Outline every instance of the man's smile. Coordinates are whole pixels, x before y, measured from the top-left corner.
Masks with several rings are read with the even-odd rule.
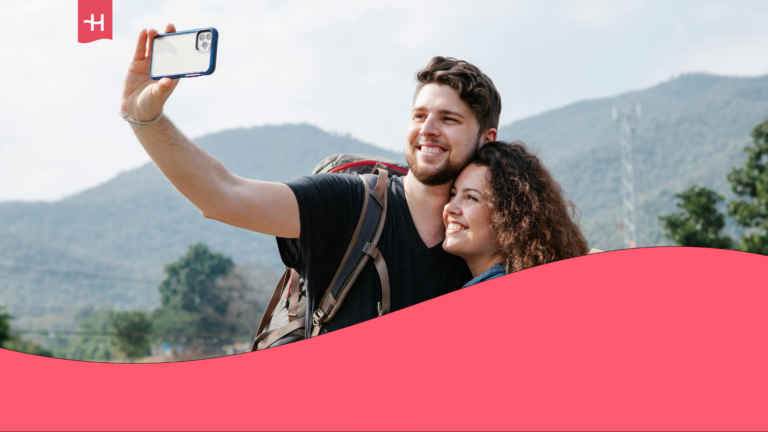
[[[440,145],[436,143],[423,143],[416,146],[416,147],[420,154],[424,157],[430,158],[431,157],[435,157],[447,152],[447,149]]]

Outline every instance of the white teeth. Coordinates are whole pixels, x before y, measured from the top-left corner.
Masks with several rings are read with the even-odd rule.
[[[465,227],[459,224],[454,223],[450,223],[452,224],[449,224],[447,229],[450,230],[462,230],[466,229]]]
[[[435,154],[444,152],[445,150],[442,149],[438,147],[432,147],[422,146],[421,149],[421,151],[427,153],[431,153]]]

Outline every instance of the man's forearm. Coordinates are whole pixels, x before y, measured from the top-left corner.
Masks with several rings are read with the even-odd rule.
[[[215,217],[216,209],[220,207],[225,198],[226,186],[232,184],[236,179],[221,163],[195,144],[176,127],[168,117],[164,115],[159,121],[151,125],[142,127],[130,126],[144,148],[157,166],[175,187],[207,217]]]
[[[300,217],[298,203],[292,190],[286,184],[245,179],[233,175],[219,162],[209,155],[178,130],[168,118],[164,116],[158,121],[141,127],[131,125],[135,134],[156,165],[172,184],[208,218],[218,220],[233,226],[274,236],[295,238],[300,236]],[[159,32],[151,29],[141,31],[137,40],[137,44],[123,84],[120,106],[125,115],[137,121],[147,121],[155,118],[162,112],[163,106],[179,82],[166,77],[156,82],[149,75],[151,41]],[[175,33],[175,26],[167,24],[166,33]]]

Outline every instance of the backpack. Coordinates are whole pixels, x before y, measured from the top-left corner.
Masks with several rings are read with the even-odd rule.
[[[355,231],[332,281],[323,293],[307,292],[304,281],[294,269],[287,268],[277,284],[271,299],[264,313],[251,349],[253,351],[282,345],[318,335],[323,325],[331,320],[339,309],[346,295],[367,262],[372,258],[380,279],[383,299],[377,306],[380,316],[390,312],[389,280],[385,260],[376,248],[385,223],[387,204],[387,180],[389,175],[402,176],[408,174],[407,166],[389,159],[351,154],[336,154],[326,158],[315,167],[311,174],[327,173],[357,173],[366,188],[362,209]]]

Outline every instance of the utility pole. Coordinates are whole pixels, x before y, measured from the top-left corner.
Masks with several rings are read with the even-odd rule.
[[[613,120],[620,125],[620,138],[622,173],[621,178],[621,188],[623,204],[623,222],[624,248],[634,248],[640,246],[640,238],[638,226],[637,207],[635,187],[634,152],[635,137],[641,110],[640,104],[628,102],[612,108]]]

